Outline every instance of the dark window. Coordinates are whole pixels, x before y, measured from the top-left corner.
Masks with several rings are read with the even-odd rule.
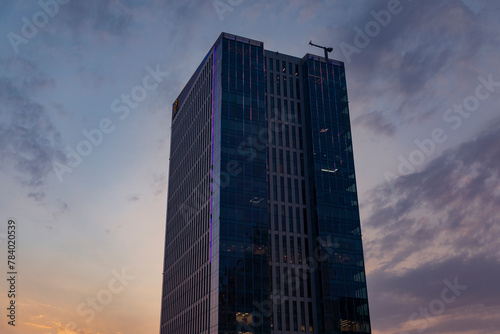
[[[299,204],[299,194],[298,183],[298,179],[293,180],[295,181],[295,203]]]
[[[269,78],[269,88],[270,94],[274,94],[274,74],[270,73]]]
[[[301,105],[299,101],[297,104],[297,115],[298,123],[301,123],[302,119],[301,118]]]
[[[299,80],[300,79],[296,78],[296,98],[299,99],[300,99],[300,89]]]
[[[278,304],[277,309],[277,316],[276,314],[277,320],[277,327],[278,331],[281,331],[282,329],[282,320],[281,315],[282,317],[282,311],[281,304]]]
[[[278,171],[276,169],[276,149],[274,148],[272,148],[272,157],[271,155],[272,163],[272,171],[274,172]],[[274,198],[276,201],[277,197],[277,196],[275,196]],[[276,186],[276,185],[277,184],[273,185]]]
[[[288,191],[288,196],[287,200],[290,204],[292,201],[292,194],[291,179],[289,178],[287,179]]]
[[[284,166],[283,155],[283,151],[281,148],[279,151],[279,152],[280,172],[283,173],[284,171]],[[281,199],[282,201],[284,200],[283,195]],[[279,134],[279,135],[281,139],[281,131]]]
[[[289,146],[290,148],[289,137],[289,126],[287,125],[285,125],[285,141],[287,149]],[[290,169],[288,169],[288,173],[290,173]]]
[[[309,332],[314,332],[313,323],[313,322],[312,303],[310,302],[308,303],[309,317]],[[310,281],[309,279],[307,283],[308,287],[308,292],[310,289]],[[308,272],[307,274],[308,278],[310,276]],[[309,295],[310,297],[310,294]]]
[[[294,331],[298,331],[298,317],[297,302],[295,301],[293,301],[293,319]],[[294,291],[295,293],[295,288]]]
[[[297,245],[298,255],[297,262],[298,264],[302,264],[302,246],[301,239],[299,236],[297,239]],[[303,295],[301,292],[301,297],[303,297]],[[300,232],[300,229],[297,231]]]
[[[281,207],[281,220],[282,224],[281,229],[284,233],[286,230],[286,222],[285,211],[285,207],[283,204]]]
[[[285,319],[286,331],[290,331],[290,309],[289,304],[290,304],[289,300],[286,300],[285,303]]]
[[[287,263],[288,259],[287,252],[287,247],[286,236],[282,236],[282,240],[283,254],[283,262],[286,263]],[[286,287],[287,286],[287,282],[285,282]]]
[[[302,151],[303,147],[302,134],[302,129],[303,128],[299,127],[299,147]],[[303,157],[300,158],[303,160]],[[304,176],[304,174],[301,175]]]
[[[278,188],[277,181],[277,177],[275,174],[273,177],[273,192],[274,198],[272,199],[276,200],[278,199],[277,196],[277,186]]]
[[[277,75],[276,78],[276,93],[277,95],[281,95],[281,90],[280,75]]]
[[[306,197],[305,182],[306,181],[302,180],[302,189],[303,203],[306,204]]]
[[[278,262],[280,261],[279,241],[279,237],[276,233],[275,238],[275,261]],[[280,274],[279,267],[276,267],[276,283],[279,289],[280,285]],[[276,208],[276,213],[277,211],[277,206]],[[277,228],[276,230],[278,230]]]
[[[301,176],[304,176],[305,175],[304,164],[304,158],[303,153],[300,153],[300,157],[299,155],[300,160]],[[300,131],[301,129],[299,128],[299,135],[301,131]],[[305,189],[302,189],[304,194]]]
[[[288,106],[288,100],[284,99],[283,101],[284,105],[283,120],[284,122],[285,120],[285,122],[290,120]]]
[[[293,173],[294,175],[298,175],[297,164],[297,158],[296,154],[298,153],[294,152],[293,157]]]

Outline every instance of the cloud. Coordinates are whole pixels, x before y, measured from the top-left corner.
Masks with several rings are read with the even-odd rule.
[[[128,36],[130,28],[133,22],[133,10],[125,1],[117,0],[91,0],[87,1],[72,1],[60,7],[60,12],[54,24],[72,32],[73,36],[78,39],[87,32],[98,33],[113,37],[119,37]]]
[[[312,20],[315,16],[318,10],[320,10],[320,3],[317,1],[310,1],[307,5],[302,8],[299,13],[299,17],[297,21],[299,24]]]
[[[440,156],[432,161],[420,172],[400,177],[389,184],[382,185],[373,190],[371,203],[373,210],[369,218],[365,223],[367,227],[380,232],[379,247],[374,253],[380,255],[385,254],[384,258],[394,266],[394,259],[399,259],[403,254],[405,258],[422,250],[437,247],[450,249],[450,256],[460,254],[466,257],[471,255],[500,256],[499,249],[495,248],[500,238],[500,230],[497,223],[500,218],[500,189],[499,184],[500,146],[493,144],[500,142],[500,120],[498,117],[480,136],[453,149],[446,151]]]
[[[374,111],[360,115],[352,121],[353,125],[358,125],[370,129],[376,133],[382,135],[390,137],[394,135],[397,129],[395,124],[391,123],[383,112],[378,110],[374,110]]]
[[[375,321],[374,328],[385,333],[393,333],[389,329],[404,326],[406,330],[411,329],[415,331],[425,326],[426,333],[459,333],[486,327],[482,321],[492,311],[500,312],[500,299],[491,292],[496,290],[497,278],[500,274],[500,263],[496,260],[484,258],[483,256],[477,256],[469,259],[454,257],[440,263],[431,263],[408,271],[401,275],[396,275],[384,270],[377,270],[369,276],[369,284],[376,293],[370,293],[371,315]],[[455,299],[451,302],[444,304],[444,310],[432,313],[430,305],[433,311],[439,303],[435,300],[442,300],[442,293],[444,288],[449,288],[444,294],[445,298]],[[446,282],[461,286],[457,295],[453,293]],[[500,319],[494,318],[491,324],[498,328],[500,324]],[[420,308],[427,309],[428,317],[421,315]],[[408,321],[413,314],[413,321]],[[458,321],[465,318],[468,321]],[[484,275],[477,273],[489,273]]]
[[[384,96],[390,97],[391,101],[384,101],[384,112],[391,115],[396,124],[409,124],[426,120],[448,107],[448,103],[443,97],[460,97],[469,95],[474,89],[475,82],[469,79],[484,73],[478,73],[478,68],[484,68],[485,61],[490,61],[497,53],[500,37],[491,31],[500,29],[500,25],[488,18],[489,12],[499,6],[493,1],[485,1],[486,8],[476,14],[472,12],[459,0],[444,0],[426,3],[405,1],[401,1],[401,12],[390,16],[390,22],[384,26],[378,24],[380,32],[371,37],[366,35],[367,40],[366,45],[359,44],[360,34],[354,29],[360,29],[365,35],[368,22],[377,22],[372,14],[387,10],[388,1],[370,2],[370,7],[357,11],[362,14],[339,26],[331,26],[337,31],[334,41],[334,57],[345,61],[347,69],[352,101],[358,99],[355,92],[361,92],[368,103],[376,106]],[[359,52],[350,54],[341,48],[343,42],[357,48]]]
[[[477,322],[490,313],[500,311],[500,298],[490,292],[496,290],[496,277],[500,277],[500,228],[498,224],[500,217],[500,146],[495,143],[500,143],[500,117],[497,117],[473,139],[443,153],[432,161],[419,172],[397,178],[390,183],[378,186],[371,193],[371,214],[365,222],[365,233],[372,237],[364,244],[367,251],[367,262],[374,268],[368,275],[369,288],[377,293],[371,293],[372,315],[374,326],[385,333],[393,333],[394,325],[406,323],[410,315],[421,306],[428,306],[433,299],[438,298],[443,286],[443,280],[458,277],[461,283],[469,286],[468,291],[455,303],[447,305],[443,317],[428,323],[426,333],[458,333],[487,327]],[[491,328],[499,328],[500,320],[488,318]],[[469,323],[456,322],[456,319],[471,317]]]
[[[158,32],[158,36],[167,41],[180,36],[182,42],[182,36],[199,34],[196,23],[208,13],[213,13],[215,19],[217,14],[211,1],[207,2],[202,2],[194,0],[186,0],[179,2],[168,2],[157,0],[151,0],[146,3],[142,2],[134,2],[123,0],[89,0],[85,1],[72,1],[61,7],[60,20],[54,23],[56,27],[70,31],[75,39],[79,41],[83,37],[89,34],[95,36],[114,38],[128,38],[134,34],[138,24],[143,25],[142,20],[151,20],[150,24],[156,24],[159,17],[167,29]],[[191,24],[183,24],[187,19]],[[147,36],[154,39],[154,36]]]
[[[42,325],[30,323],[24,323],[24,324],[35,327],[45,329],[50,329],[54,328],[52,326]]]
[[[35,199],[35,200],[40,202],[41,201],[46,197],[46,194],[43,192],[30,192],[28,195],[28,197]]]
[[[167,182],[167,175],[165,174],[155,174],[152,176],[152,180],[150,184],[150,188],[151,188],[154,195],[157,196],[161,195],[165,195],[168,193]]]
[[[32,95],[54,87],[54,80],[44,72],[39,70],[33,63],[18,57],[10,57],[1,61],[0,92],[0,151],[2,158],[0,169],[10,174],[14,170],[19,176],[19,180],[22,185],[32,188],[40,187],[44,182],[48,174],[52,172],[52,162],[56,159],[64,161],[65,156],[61,148],[62,139],[59,131],[52,121],[46,108],[31,98]],[[45,196],[42,192],[30,192],[29,197],[39,200]]]
[[[137,201],[141,198],[136,194],[134,194],[129,196],[128,196],[127,200],[131,202]]]
[[[480,0],[461,0],[472,12],[476,14],[482,10],[485,6],[484,1]]]

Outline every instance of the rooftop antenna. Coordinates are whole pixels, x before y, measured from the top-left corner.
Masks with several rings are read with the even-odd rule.
[[[327,62],[328,60],[328,52],[332,52],[333,50],[333,48],[331,47],[326,47],[318,45],[312,43],[312,39],[309,43],[309,45],[316,46],[314,47],[322,48],[324,51],[324,55]]]

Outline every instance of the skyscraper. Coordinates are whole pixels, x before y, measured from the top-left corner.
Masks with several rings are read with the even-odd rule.
[[[261,42],[222,32],[174,103],[173,107],[160,334],[184,334],[345,333],[371,333],[370,326],[346,85],[343,63],[309,54],[299,58],[264,49]]]

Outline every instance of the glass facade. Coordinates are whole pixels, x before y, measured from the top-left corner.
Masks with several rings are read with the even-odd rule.
[[[321,291],[316,301],[320,314],[320,333],[331,334],[343,332],[358,333],[370,333],[368,306],[357,194],[356,187],[351,134],[344,66],[340,63],[323,61],[319,57],[308,55],[303,60],[303,79],[306,97],[308,141],[308,159],[312,167],[309,174],[309,183],[314,184],[312,188],[313,208],[313,217],[318,253],[318,269],[315,276]]]
[[[171,151],[161,321],[161,333],[184,334],[347,333],[370,333],[367,298],[345,79],[343,63],[310,55],[299,58],[265,50],[262,42],[222,33],[173,105]]]
[[[212,288],[210,333],[252,333],[259,334],[270,333],[269,317],[261,317],[259,309],[263,302],[269,300],[269,239],[268,232],[269,226],[267,168],[267,152],[265,143],[259,143],[260,137],[267,129],[264,94],[266,84],[264,72],[263,43],[257,42],[225,34],[215,45],[214,72],[214,135],[213,162],[214,174],[212,244],[218,247],[212,247]]]
[[[166,224],[165,249],[162,293],[161,322],[160,334],[207,333],[209,323],[210,269],[210,227],[211,167],[210,163],[211,151],[212,115],[212,53],[209,52],[174,104],[173,108],[168,197],[168,206]]]
[[[270,185],[269,201],[274,210],[271,216],[274,221],[270,226],[271,242],[271,249],[274,254],[269,265],[271,273],[275,273],[276,279],[271,281],[271,295],[273,311],[271,317],[271,327],[273,333],[316,333],[317,323],[314,316],[309,314],[309,309],[313,312],[315,288],[307,278],[309,273],[309,268],[305,260],[305,254],[313,254],[309,247],[309,240],[313,238],[304,224],[308,220],[306,181],[305,165],[298,162],[305,152],[300,144],[302,140],[303,121],[295,112],[300,104],[300,100],[293,94],[288,94],[287,83],[293,83],[298,75],[301,59],[294,57],[265,50],[265,56],[270,64],[281,64],[273,69],[266,69],[266,75],[276,78],[281,78],[282,86],[276,80],[276,86],[284,89],[267,90],[266,98],[271,108],[267,111],[268,119],[268,129],[271,139],[267,144],[273,160],[269,169]],[[297,76],[291,71],[286,69],[297,67]]]

